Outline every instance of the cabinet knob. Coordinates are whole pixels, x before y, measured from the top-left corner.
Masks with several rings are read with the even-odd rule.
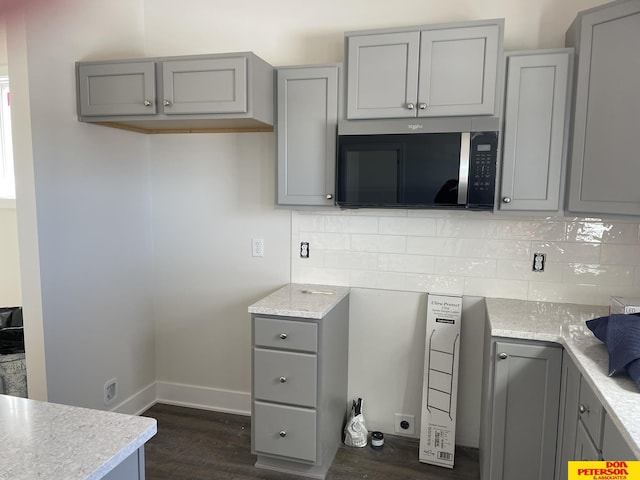
[[[163,99],[163,104],[166,108],[166,106],[170,106],[171,104],[171,102],[170,101],[165,99],[164,101]]]
[[[505,198],[504,196],[502,200],[503,202],[504,203],[511,203],[512,200],[511,197],[505,196]]]
[[[279,382],[282,383],[286,383],[287,379],[286,377],[282,376],[279,378]]]
[[[580,414],[589,413],[589,407],[582,404],[580,404],[579,409]]]
[[[144,106],[148,107],[152,105],[152,102],[148,100],[145,99],[143,103],[144,105]]]
[[[425,103],[419,103],[419,109],[421,110],[425,110],[427,108],[427,104]]]
[[[503,360],[508,358],[508,354],[503,352],[499,354],[498,357]]]
[[[281,333],[279,336],[279,338],[283,340],[287,339],[288,335],[285,333]]]
[[[415,109],[415,104],[413,103],[407,103],[406,106],[407,109],[411,110]]]
[[[326,195],[326,199],[329,200],[333,199],[333,194],[329,193],[327,194]]]
[[[279,436],[284,438],[285,436],[286,438],[287,432],[284,430],[282,430],[279,432]]]

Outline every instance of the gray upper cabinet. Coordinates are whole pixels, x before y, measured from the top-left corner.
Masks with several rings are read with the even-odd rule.
[[[580,13],[567,33],[566,44],[576,48],[578,60],[577,64],[569,179],[568,209],[574,212],[640,215],[640,190],[637,185],[640,174],[640,158],[637,145],[640,98],[638,87],[640,83],[640,56],[637,49],[640,44],[640,0],[615,1]]]
[[[303,205],[330,206],[334,205],[336,142],[338,115],[340,67],[336,65],[278,68],[277,73],[277,139],[278,161],[278,203],[284,205]]]
[[[151,61],[96,64],[80,64],[77,71],[78,91],[78,105],[79,115],[88,117],[118,115],[154,115],[157,111],[156,103],[155,62]]]
[[[254,131],[273,131],[273,67],[251,52],[241,53],[149,58],[132,60],[95,62],[80,62],[76,64],[78,88],[78,115],[80,121],[88,122],[146,133]]]
[[[560,210],[567,142],[565,133],[568,129],[569,111],[568,105],[573,53],[572,49],[512,52],[506,55],[506,73],[501,182],[498,206],[501,211],[549,211],[556,212]]]
[[[346,36],[347,70],[347,118],[352,119],[490,115],[495,113],[496,83],[499,61],[502,56],[503,19],[485,21],[426,26],[401,29],[348,32]]]
[[[183,114],[218,113],[245,113],[247,109],[247,58],[243,56],[238,57],[179,60],[161,62],[163,83],[163,110],[166,115]]]

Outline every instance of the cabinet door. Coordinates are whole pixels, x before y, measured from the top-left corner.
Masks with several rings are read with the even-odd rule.
[[[139,62],[108,63],[102,64],[78,64],[77,70],[78,80],[79,116],[152,115],[156,113],[155,64],[152,60]]]
[[[554,478],[558,480],[563,480],[568,478],[568,462],[574,459],[577,426],[578,422],[578,410],[581,375],[567,352],[563,350],[562,359],[562,372],[559,411],[558,436],[556,458],[556,474]]]
[[[420,33],[416,32],[387,33],[347,37],[348,54],[347,119],[373,118],[395,118],[416,117],[416,110]]]
[[[220,57],[205,59],[192,59],[169,61],[162,62],[163,94],[164,113],[168,115],[175,114],[205,114],[242,113],[247,112],[247,59],[244,55],[237,57]]]
[[[499,209],[504,210],[523,210],[558,211],[560,207],[562,168],[565,157],[565,127],[567,119],[567,91],[569,84],[570,49],[563,52],[535,54],[507,55],[506,98],[504,116],[502,176]]]
[[[535,480],[550,479],[554,477],[560,387],[562,348],[543,345],[510,343],[498,341],[495,346],[494,382],[491,443],[490,476],[492,480],[505,479]]]
[[[590,437],[583,423],[579,420],[577,427],[575,451],[574,456],[574,460],[579,461],[597,461],[601,459],[600,453]]]
[[[609,415],[605,415],[602,448],[602,454],[603,460],[610,461],[635,461],[640,459],[632,450],[619,431],[611,419]]]
[[[290,205],[334,205],[336,142],[338,114],[339,70],[337,65],[315,67],[278,69],[277,75],[278,204]]]
[[[640,96],[637,89],[640,84],[640,56],[637,51],[640,40],[640,1],[616,2],[609,6],[581,15],[578,22],[579,31],[578,60],[569,192],[569,210],[578,212],[640,215],[640,190],[637,185],[640,174],[640,164],[638,152],[638,113],[640,109]]]
[[[451,116],[493,114],[495,109],[495,97],[500,39],[500,28],[497,24],[487,26],[472,26],[422,31],[421,35],[418,103],[419,107],[418,112],[419,116]]]

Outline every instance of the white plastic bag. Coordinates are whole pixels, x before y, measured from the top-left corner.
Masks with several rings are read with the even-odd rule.
[[[357,402],[354,400],[349,417],[345,426],[344,431],[345,437],[344,441],[345,445],[355,447],[365,447],[367,443],[368,432],[362,411],[362,400],[360,397]]]

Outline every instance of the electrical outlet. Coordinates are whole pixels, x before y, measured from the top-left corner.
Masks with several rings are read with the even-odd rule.
[[[408,435],[415,435],[415,415],[401,414],[395,413],[395,420],[394,433]]]
[[[310,253],[310,249],[309,242],[301,242],[300,245],[300,257],[303,258],[309,258]]]
[[[252,256],[255,257],[263,257],[264,255],[264,240],[260,238],[256,238],[252,239]]]
[[[546,258],[546,254],[542,253],[534,253],[533,258],[533,260],[532,271],[537,272],[543,272],[544,270]]]
[[[113,378],[113,379],[107,381],[104,386],[104,404],[105,406],[109,405],[114,402],[117,396],[117,379]]]

